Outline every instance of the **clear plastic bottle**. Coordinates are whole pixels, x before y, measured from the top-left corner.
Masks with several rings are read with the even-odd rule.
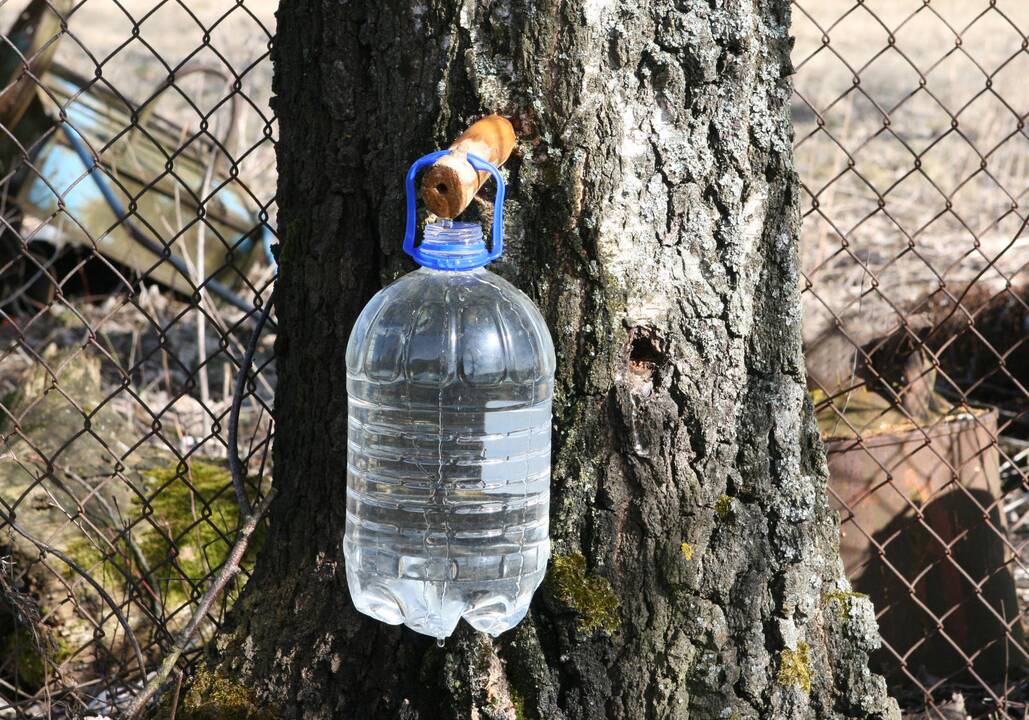
[[[514,626],[525,616],[533,593],[543,579],[549,554],[549,502],[551,403],[555,364],[553,344],[541,314],[526,295],[479,264],[488,257],[479,225],[447,222],[428,226],[415,256],[424,267],[397,280],[374,297],[361,314],[351,334],[346,354],[349,403],[347,497],[345,551],[348,585],[356,608],[374,618],[439,638],[450,636],[461,616],[479,630],[495,635]]]

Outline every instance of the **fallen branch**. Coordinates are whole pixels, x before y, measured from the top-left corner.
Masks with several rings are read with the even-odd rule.
[[[148,681],[141,692],[133,701],[127,710],[125,717],[131,720],[138,717],[147,704],[167,681],[175,670],[179,658],[189,647],[191,640],[213,603],[230,581],[240,570],[240,566],[252,537],[275,495],[273,487],[255,511],[249,515],[240,530],[236,541],[226,561],[222,566],[211,585],[204,594],[189,622],[179,635],[171,649],[162,662],[160,667]]]

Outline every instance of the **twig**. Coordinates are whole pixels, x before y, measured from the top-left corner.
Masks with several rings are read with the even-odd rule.
[[[204,283],[206,279],[206,257],[205,253],[206,223],[202,221],[197,224],[196,241],[196,257],[195,266],[197,293],[196,328],[197,354],[200,398],[205,408],[210,407],[210,397],[206,343],[206,316],[203,310],[204,304],[213,309],[213,303],[205,303]],[[200,209],[206,210],[207,195],[209,193],[218,159],[218,147],[216,144],[212,149],[200,190]],[[200,442],[204,442],[211,434],[212,424],[208,413],[202,413],[201,420],[202,438]],[[189,257],[184,242],[183,247],[183,255]],[[201,95],[204,90],[201,85]]]
[[[180,694],[184,675],[180,670],[177,674],[175,689],[174,689],[170,704],[170,709],[169,720],[175,720],[178,707]]]

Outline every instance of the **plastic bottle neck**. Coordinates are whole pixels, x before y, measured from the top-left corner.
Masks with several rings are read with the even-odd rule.
[[[490,261],[489,252],[485,243],[480,225],[475,223],[454,222],[450,220],[443,221],[426,225],[421,243],[415,248],[412,255],[416,262],[423,267],[439,270],[467,270],[482,267]]]

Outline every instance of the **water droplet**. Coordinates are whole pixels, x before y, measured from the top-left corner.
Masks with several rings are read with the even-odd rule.
[[[443,648],[445,645],[445,638],[440,637],[436,639],[436,644],[438,648]]]

